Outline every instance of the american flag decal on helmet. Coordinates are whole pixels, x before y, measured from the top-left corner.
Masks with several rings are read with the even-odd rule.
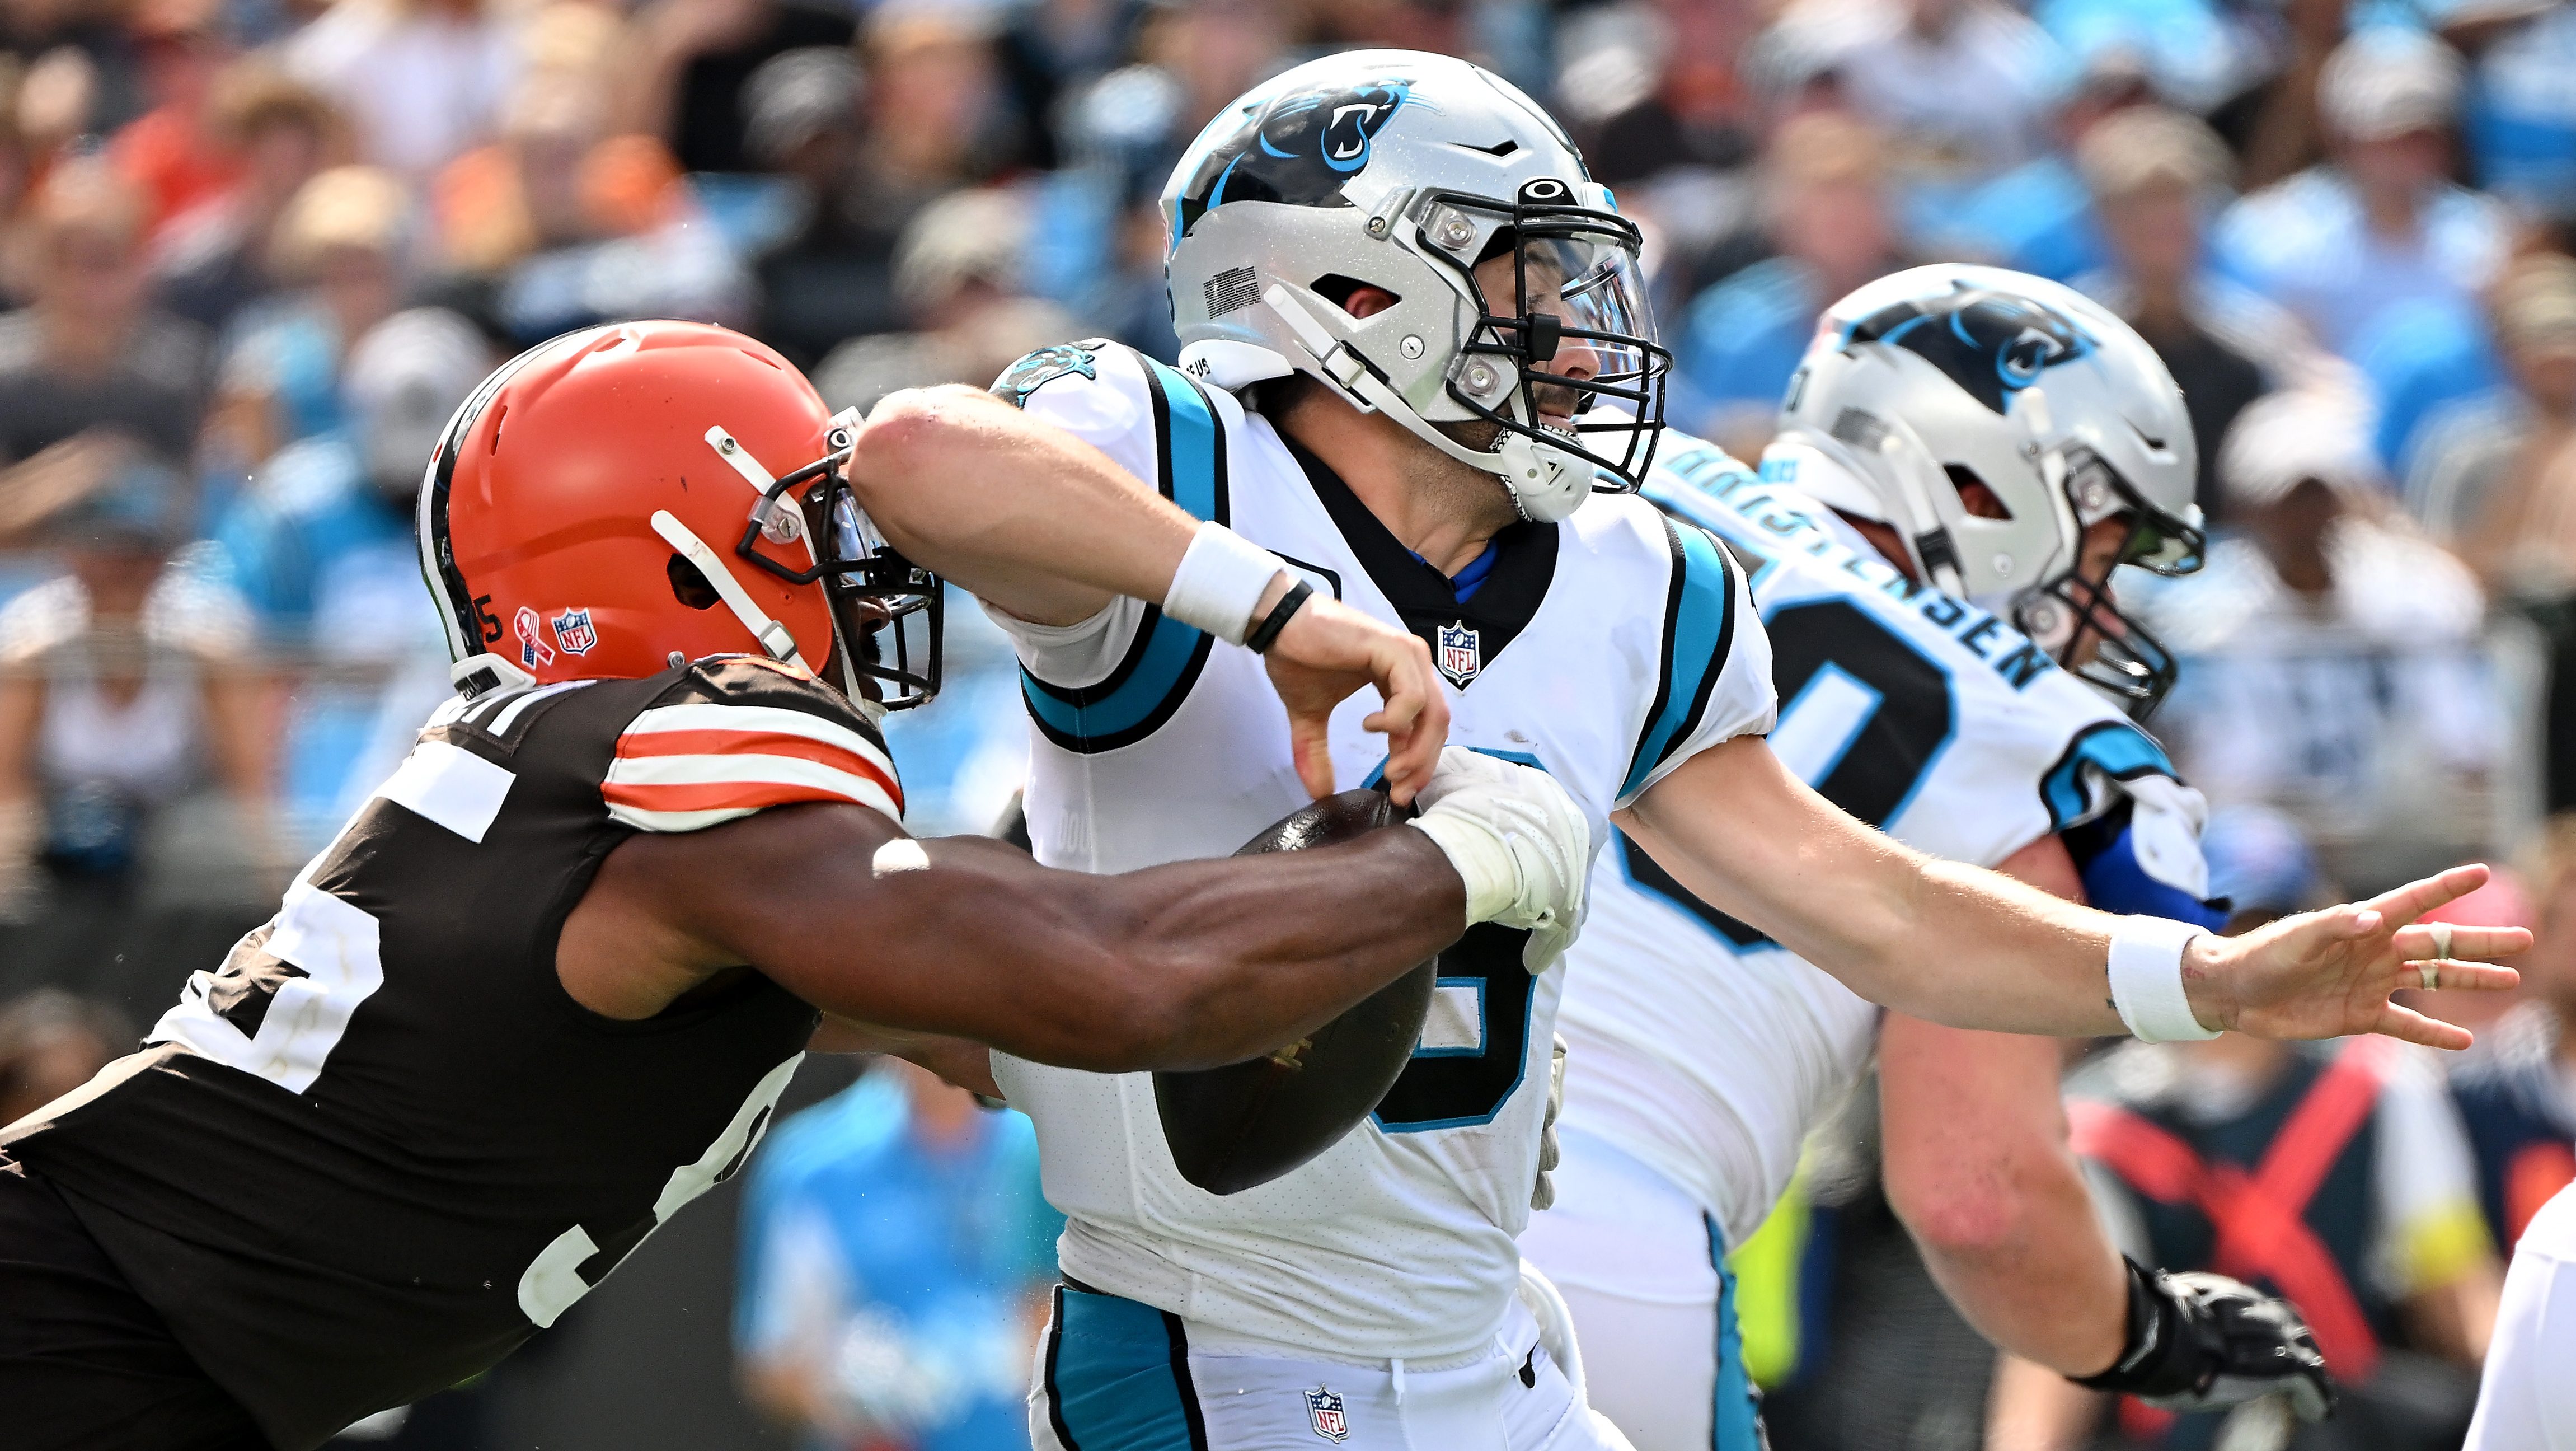
[[[770,807],[810,802],[850,802],[901,821],[904,797],[894,767],[880,743],[858,729],[814,712],[787,706],[698,701],[660,706],[640,712],[621,735],[601,789],[612,820],[646,831],[678,832],[702,829]]]

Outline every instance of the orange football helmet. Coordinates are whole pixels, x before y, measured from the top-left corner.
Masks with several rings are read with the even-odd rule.
[[[855,410],[831,416],[809,381],[768,346],[727,329],[687,322],[641,321],[576,331],[532,348],[490,374],[452,417],[431,459],[418,504],[424,575],[438,599],[455,663],[450,676],[469,696],[504,686],[589,678],[642,677],[709,654],[755,652],[823,674],[855,698],[898,709],[924,702],[938,690],[941,648],[940,581],[892,552],[859,509],[840,471],[860,423]]]

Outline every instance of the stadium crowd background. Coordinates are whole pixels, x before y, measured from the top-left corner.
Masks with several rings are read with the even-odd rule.
[[[69,0],[0,2],[0,547],[0,1122],[77,1081],[156,1017],[188,971],[210,966],[383,774],[445,687],[443,646],[412,555],[409,501],[436,429],[490,365],[567,327],[671,315],[743,327],[808,369],[835,408],[923,382],[985,382],[1033,346],[1103,334],[1171,359],[1154,197],[1179,150],[1223,101],[1309,53],[1382,44],[1469,55],[1551,103],[1643,228],[1663,334],[1678,356],[1672,419],[1751,458],[1823,304],[1912,261],[1987,260],[2074,282],[2133,320],[2187,389],[2216,540],[2207,570],[2144,601],[2186,665],[2157,729],[2217,807],[2211,852],[2240,909],[2284,911],[2470,857],[2518,866],[2472,908],[2541,927],[2527,999],[2491,1037],[2556,1089],[2537,1110],[2559,1153],[2485,1172],[2576,1175],[2576,1055],[2557,1060],[2554,1001],[2576,1003],[2575,835],[2576,669],[2576,4],[2565,0],[1725,0]],[[415,1447],[1017,1446],[1017,1386],[1052,1256],[1025,1126],[903,1070],[813,1063],[793,1102],[832,1101],[782,1127],[741,1183],[670,1227],[550,1336],[483,1383],[356,1434]],[[1978,1446],[1991,1357],[1939,1308],[1870,1188],[1867,1094],[1832,1132],[1745,1294],[1782,1448]],[[2385,1377],[2437,1423],[2483,1343],[2474,1301],[2515,1203],[2423,1250],[2468,1191],[2443,1199],[2325,1186],[2388,1259]],[[889,730],[922,833],[988,829],[1019,782],[1024,736],[1007,649],[972,608],[953,610],[949,692]],[[2515,1151],[2490,1102],[2403,1063],[2387,1079],[2430,1086],[2385,1157]],[[2287,1069],[2211,1059],[2191,1074],[2261,1086]],[[2113,1056],[2078,1071],[2135,1099],[2141,1066]],[[1995,1445],[2058,1444],[2007,1424]]]

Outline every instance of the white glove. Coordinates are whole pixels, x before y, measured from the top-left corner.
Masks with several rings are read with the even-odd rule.
[[[1533,932],[1523,960],[1532,973],[1543,971],[1573,940],[1583,918],[1593,843],[1588,822],[1572,798],[1545,772],[1455,746],[1445,747],[1431,781],[1416,797],[1421,813],[1408,823],[1434,838],[1466,884],[1468,924],[1488,921]]]

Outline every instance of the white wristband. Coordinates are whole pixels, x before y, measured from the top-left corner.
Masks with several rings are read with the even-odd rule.
[[[2187,944],[2206,930],[2180,921],[2146,916],[2129,916],[2121,918],[2109,945],[2108,978],[2113,1004],[2132,1035],[2144,1042],[2209,1039],[2219,1036],[2219,1030],[2203,1027],[2190,1008],[2182,978],[2182,957]]]
[[[1519,898],[1519,874],[1509,846],[1489,827],[1464,814],[1431,811],[1403,823],[1428,834],[1443,851],[1464,882],[1466,897],[1466,922],[1472,926],[1508,911]]]
[[[1202,521],[1173,578],[1162,607],[1164,615],[1238,645],[1248,636],[1263,593],[1285,567],[1281,559],[1220,524]]]

